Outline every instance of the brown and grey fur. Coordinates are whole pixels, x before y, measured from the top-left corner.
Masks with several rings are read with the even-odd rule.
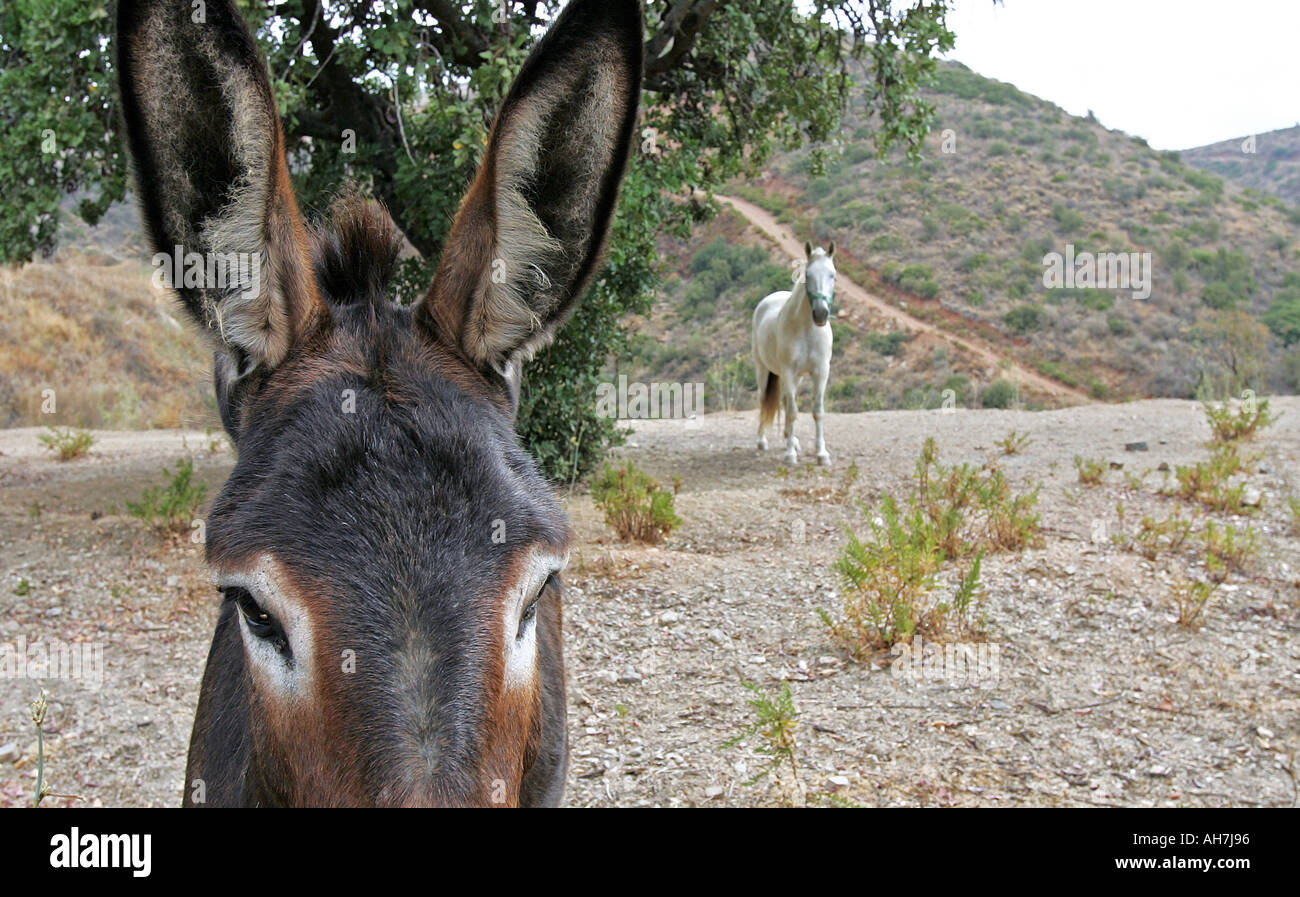
[[[478,176],[461,205],[428,296],[414,308],[396,307],[385,295],[400,238],[382,207],[345,195],[319,229],[304,225],[288,179],[282,135],[263,61],[230,0],[208,0],[205,24],[192,23],[190,3],[122,0],[118,15],[118,49],[123,108],[146,224],[158,251],[261,253],[261,291],[254,296],[213,289],[177,290],[194,320],[214,337],[217,404],[238,453],[237,466],[210,509],[206,553],[216,580],[286,617],[282,669],[259,661],[261,646],[229,596],[221,606],[194,724],[184,797],[188,805],[538,805],[561,801],[567,758],[559,580],[547,577],[537,600],[535,664],[524,679],[508,679],[499,634],[524,630],[506,596],[520,594],[538,551],[562,558],[569,532],[557,501],[512,432],[519,365],[554,334],[597,271],[634,132],[641,77],[641,11],[636,0],[574,0],[526,62],[501,109]],[[507,277],[491,277],[498,258]]]

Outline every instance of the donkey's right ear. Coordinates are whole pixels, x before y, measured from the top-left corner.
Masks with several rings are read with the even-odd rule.
[[[315,316],[324,313],[311,270],[305,230],[289,180],[280,125],[264,61],[232,0],[206,0],[201,4],[163,0],[120,0],[117,25],[118,65],[123,113],[146,225],[161,263],[192,317],[217,337],[242,372],[257,366],[276,367]]]

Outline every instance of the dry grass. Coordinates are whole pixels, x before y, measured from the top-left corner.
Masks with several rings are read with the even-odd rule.
[[[53,263],[32,263],[17,269],[0,269],[0,362],[0,426],[57,425],[67,427],[126,429],[212,425],[216,420],[210,385],[210,355],[184,319],[174,297],[151,287],[148,267],[134,262],[115,262],[95,253],[69,252]],[[51,397],[51,389],[55,413],[46,413]]]

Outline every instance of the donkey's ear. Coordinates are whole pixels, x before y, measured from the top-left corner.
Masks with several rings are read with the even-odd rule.
[[[201,325],[215,333],[241,369],[278,365],[321,305],[310,267],[305,230],[289,181],[279,121],[264,62],[247,27],[230,0],[207,0],[203,5],[167,0],[120,0],[118,12],[118,63],[123,112],[146,224],[161,261],[189,312]]]
[[[525,356],[550,340],[598,269],[634,135],[642,74],[642,18],[639,0],[572,0],[524,64],[500,109],[478,174],[457,215],[423,310],[442,339],[452,342],[478,367],[502,369],[521,351]]]

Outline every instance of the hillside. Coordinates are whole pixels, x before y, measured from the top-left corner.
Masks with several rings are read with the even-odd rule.
[[[1258,136],[1256,155],[1243,158],[1237,141],[1177,154],[1153,152],[1144,142],[946,62],[927,98],[937,106],[936,125],[919,163],[875,158],[859,95],[821,169],[810,148],[776,156],[757,181],[729,184],[726,191],[763,209],[798,239],[835,240],[839,270],[873,300],[839,308],[829,406],[836,411],[938,407],[947,389],[963,407],[1045,407],[1078,400],[1235,393],[1244,387],[1293,393],[1300,370],[1300,210],[1252,185],[1263,176],[1285,196],[1300,149],[1300,127]],[[123,203],[92,229],[67,214],[56,257],[3,275],[5,306],[20,310],[0,330],[0,424],[45,424],[38,406],[43,383],[64,387],[60,425],[173,426],[210,410],[206,355],[140,273],[146,256],[134,207]],[[634,322],[630,348],[609,370],[643,382],[705,382],[708,410],[752,407],[754,386],[749,354],[750,315],[759,298],[790,285],[790,259],[763,230],[728,208],[686,241],[666,236],[659,243],[669,275],[650,315]],[[1043,285],[1044,254],[1067,250],[1148,253],[1151,265],[1150,294],[1082,287],[1050,290]],[[131,328],[147,324],[148,340],[133,339]]]
[[[1245,187],[1278,197],[1293,205],[1300,205],[1300,123],[1295,126],[1255,135],[1252,153],[1244,137],[1185,150],[1180,153],[1182,160],[1193,167],[1210,172]]]
[[[917,317],[957,335],[975,334],[1015,361],[1098,398],[1212,395],[1241,389],[1295,391],[1300,359],[1283,341],[1300,337],[1288,321],[1300,321],[1300,209],[1198,170],[1133,138],[953,64],[944,64],[930,98],[938,113],[920,163],[874,158],[859,96],[821,172],[810,149],[776,156],[758,181],[731,185],[731,192],[761,206],[804,237],[836,242],[840,271]],[[747,351],[748,311],[767,288],[777,288],[785,261],[759,235],[724,217],[687,244],[665,241],[663,247],[679,274],[642,330],[640,349],[627,363],[647,377],[726,380],[728,362]],[[923,336],[913,338],[873,318],[856,327],[842,320],[837,333],[832,407],[847,411],[878,407],[935,407],[946,387],[972,403],[999,373]],[[1075,252],[1150,253],[1150,295],[1135,299],[1134,291],[1095,288],[1047,289],[1043,282],[1045,253],[1065,253],[1069,243]],[[733,245],[733,279],[715,266],[718,239],[765,247],[750,259]]]

